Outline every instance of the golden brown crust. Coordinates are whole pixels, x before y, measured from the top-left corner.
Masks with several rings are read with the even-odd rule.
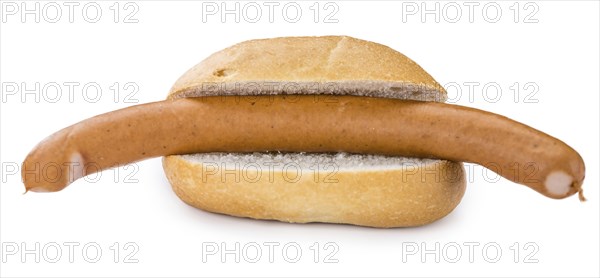
[[[168,156],[163,159],[164,170],[176,194],[187,204],[207,211],[243,217],[301,223],[317,222],[343,223],[374,227],[398,227],[417,226],[430,223],[447,215],[458,205],[465,191],[466,184],[462,163],[439,160],[433,160],[424,164],[414,164],[410,167],[398,167],[376,170],[340,170],[327,182],[323,179],[315,179],[313,175],[305,175],[297,181],[291,182],[278,170],[273,170],[270,175],[263,173],[259,179],[253,179],[256,175],[239,166],[236,174],[229,171],[225,178],[221,175],[207,175],[205,171],[210,168],[200,163],[188,160],[181,156]],[[252,178],[235,178],[246,174]]]
[[[381,96],[393,98],[412,99],[432,101],[446,101],[446,92],[435,80],[416,63],[404,55],[386,46],[372,42],[345,36],[326,36],[322,37],[286,37],[245,41],[213,54],[189,70],[176,81],[169,94],[169,98],[210,95],[235,94],[272,94],[281,92],[310,94],[319,93]]]

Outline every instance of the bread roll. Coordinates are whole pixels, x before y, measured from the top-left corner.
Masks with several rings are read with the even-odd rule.
[[[163,158],[163,168],[176,194],[187,204],[207,211],[237,216],[299,223],[316,222],[343,223],[374,227],[403,227],[423,225],[444,217],[458,205],[465,191],[464,171],[461,163],[439,160],[350,154],[266,153],[210,153],[187,155],[174,155]],[[392,98],[442,102],[446,100],[446,91],[417,64],[402,54],[386,46],[345,36],[291,37],[246,41],[215,53],[186,72],[172,87],[168,98],[194,97],[220,95],[329,94]],[[319,169],[325,165],[330,165],[329,169]],[[324,180],[328,174],[332,180]],[[337,166],[337,172],[331,172]]]
[[[237,216],[299,223],[316,222],[343,223],[375,227],[402,227],[428,224],[447,215],[458,205],[464,193],[466,185],[462,164],[443,160],[438,160],[351,154],[310,154],[300,153],[278,154],[266,153],[242,154],[210,153],[202,154],[167,156],[163,161],[165,172],[176,194],[187,204],[208,211]]]

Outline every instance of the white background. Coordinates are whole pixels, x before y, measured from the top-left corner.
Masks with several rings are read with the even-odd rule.
[[[599,276],[599,205],[598,177],[599,108],[599,2],[537,2],[516,7],[513,1],[496,2],[502,13],[494,24],[494,5],[485,17],[482,13],[484,3],[477,3],[470,19],[468,2],[439,2],[441,15],[437,23],[434,15],[425,15],[425,23],[421,22],[422,2],[337,2],[315,17],[313,1],[297,2],[303,11],[299,21],[291,24],[282,15],[282,4],[274,8],[273,23],[269,22],[267,6],[259,2],[263,13],[258,23],[251,23],[254,7],[248,7],[248,18],[242,16],[237,24],[232,14],[222,23],[218,13],[202,20],[203,7],[200,2],[182,1],[177,2],[145,1],[118,7],[121,13],[115,18],[113,1],[97,2],[103,11],[97,23],[88,23],[95,16],[90,9],[88,19],[81,15],[83,3],[74,7],[73,23],[64,2],[39,2],[41,11],[49,3],[62,7],[62,16],[56,24],[45,21],[55,17],[55,5],[47,6],[38,23],[31,14],[21,23],[21,9],[14,15],[3,15],[1,30],[1,149],[2,173],[0,227],[3,254],[0,275],[7,276],[316,276]],[[478,166],[468,165],[470,181],[462,203],[446,218],[424,227],[387,230],[328,224],[291,224],[243,219],[202,212],[186,205],[174,195],[163,173],[159,159],[147,160],[132,167],[104,172],[97,183],[80,180],[59,193],[23,193],[24,188],[15,170],[34,145],[52,132],[94,115],[133,105],[123,100],[129,90],[121,88],[116,104],[110,86],[132,82],[140,88],[133,98],[142,103],[163,99],[174,81],[187,69],[217,50],[247,39],[283,36],[344,34],[381,43],[407,54],[446,87],[454,103],[499,113],[532,126],[564,141],[582,154],[587,168],[584,190],[589,201],[581,204],[575,196],[564,200],[551,200],[525,187],[504,180]],[[21,90],[23,81],[30,90],[38,81],[41,87],[50,83],[79,82],[70,101],[66,86],[56,104],[47,100],[57,95],[36,95],[7,94],[5,84],[17,84]],[[234,255],[226,255],[223,263],[220,252],[203,258],[202,243],[234,249],[237,242],[246,251],[236,263]],[[96,104],[84,99],[81,87],[93,82],[102,87],[102,95]],[[295,264],[285,261],[296,256],[291,248],[287,256],[281,255],[284,244],[302,247],[302,255]],[[85,261],[96,257],[93,248],[82,254],[85,244],[101,247],[102,255],[95,264]],[[262,247],[262,256],[257,263],[246,262],[253,259],[256,244]],[[137,7],[134,24],[122,22]],[[324,23],[324,17],[337,7],[332,23]],[[331,258],[338,263],[323,263],[336,245],[338,250]],[[40,253],[38,263],[34,254],[24,254],[23,247]],[[268,255],[270,241],[275,243],[272,263]],[[56,258],[56,245],[63,252],[56,263],[48,262]],[[131,259],[138,262],[125,263],[125,257],[137,248]],[[480,82],[470,95],[468,82]],[[71,261],[67,245],[76,243]],[[318,257],[309,247],[319,243]],[[519,95],[515,98],[514,82],[519,82]],[[493,88],[497,84],[502,90],[498,98]],[[436,2],[428,2],[425,8],[434,9]],[[414,15],[406,14],[414,7],[420,8]],[[455,22],[457,6],[462,16]],[[330,241],[333,247],[325,250],[324,245]],[[288,19],[295,17],[292,9]]]

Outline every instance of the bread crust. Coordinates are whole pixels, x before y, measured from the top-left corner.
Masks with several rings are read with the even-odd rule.
[[[343,170],[333,173],[322,173],[316,180],[313,171],[303,171],[301,177],[296,180],[298,171],[291,173],[276,168],[258,175],[242,165],[228,170],[226,175],[217,174],[204,164],[187,159],[183,156],[175,155],[163,158],[163,165],[166,175],[178,197],[191,206],[212,212],[241,217],[275,220],[298,223],[317,222],[340,223],[382,228],[419,226],[430,223],[447,215],[457,206],[465,192],[466,182],[462,163],[452,162],[444,160],[430,160],[426,163],[414,163],[406,167],[396,167],[383,169]],[[322,177],[328,174],[332,174],[327,180]]]
[[[215,53],[191,68],[177,80],[170,91],[168,98],[214,95],[253,95],[276,94],[325,94],[358,95],[445,102],[447,95],[445,89],[416,63],[401,53],[381,44],[345,36],[325,36],[321,37],[286,37],[245,41]]]

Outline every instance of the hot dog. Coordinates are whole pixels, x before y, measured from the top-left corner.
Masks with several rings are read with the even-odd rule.
[[[74,177],[80,177],[106,169],[150,158],[175,154],[219,152],[258,152],[271,151],[294,152],[343,152],[426,158],[437,158],[481,164],[514,182],[526,185],[550,198],[564,198],[580,191],[584,175],[584,164],[578,153],[560,140],[502,116],[471,108],[439,103],[350,96],[329,97],[328,102],[317,101],[311,96],[288,97],[287,96],[184,98],[140,105],[100,115],[78,123],[52,135],[25,159],[23,177],[27,191],[58,191],[67,186]],[[61,166],[65,174],[51,174],[61,178],[60,182],[50,183],[32,178],[36,163],[54,163]],[[79,169],[83,171],[70,174],[70,169]]]
[[[216,188],[190,177],[201,162],[178,158],[172,155],[203,153],[219,153],[226,154],[262,152],[307,153],[347,153],[393,157],[407,157],[448,160],[449,169],[461,167],[459,162],[477,163],[516,183],[525,185],[548,197],[559,199],[580,192],[585,173],[584,162],[579,154],[565,143],[540,131],[502,116],[476,109],[435,102],[444,99],[446,93],[428,74],[406,57],[384,46],[347,37],[310,37],[306,38],[283,38],[245,42],[213,55],[186,73],[175,85],[167,100],[134,106],[93,117],[66,128],[50,136],[33,149],[23,163],[22,177],[27,191],[59,191],[78,178],[113,167],[154,157],[167,156],[164,162],[165,170],[177,194],[189,204],[207,210],[240,216],[281,220],[291,222],[338,222],[381,227],[422,225],[443,217],[457,205],[464,190],[464,174],[461,170],[456,181],[437,181],[441,186],[410,196],[402,196],[404,202],[388,201],[394,204],[388,210],[378,209],[364,211],[353,217],[338,212],[339,208],[327,207],[318,213],[307,213],[305,205],[272,207],[258,211],[252,208],[269,206],[270,199],[258,196],[251,200],[245,196],[257,194],[259,189],[243,186],[244,196],[239,196],[227,181],[220,181],[228,193],[218,193]],[[410,198],[427,196],[453,196],[444,204],[439,204],[441,198],[431,197],[441,209],[435,213],[415,205],[425,217],[405,215]],[[367,67],[347,66],[348,55],[368,61],[379,58],[380,63]],[[296,195],[313,190],[320,185],[309,183],[294,191]],[[314,84],[335,84],[312,91],[301,85]],[[404,182],[393,181],[401,186],[420,186],[418,181]],[[54,165],[44,175],[39,175],[40,168],[50,164]],[[262,84],[269,80],[270,87],[247,86],[252,82]],[[266,194],[279,194],[274,184]],[[203,196],[210,196],[214,199],[225,199],[215,204]],[[350,185],[335,189],[353,192]],[[367,196],[366,200],[375,201],[382,196]],[[313,57],[301,59],[310,50]],[[393,213],[394,206],[406,211]],[[364,176],[376,175],[353,170]],[[190,173],[178,175],[179,168]],[[421,180],[421,186],[433,182]],[[336,196],[345,192],[334,193],[320,189]],[[328,94],[325,99],[318,94]]]

